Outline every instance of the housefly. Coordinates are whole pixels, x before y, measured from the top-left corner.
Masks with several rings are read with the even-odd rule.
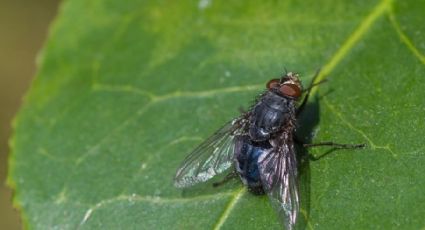
[[[318,71],[307,89],[303,90],[298,74],[288,72],[278,79],[272,79],[266,84],[266,88],[247,112],[243,112],[239,117],[227,123],[202,143],[189,154],[177,171],[174,180],[175,186],[181,188],[188,187],[200,182],[204,182],[221,173],[233,165],[234,171],[225,177],[224,181],[213,184],[218,185],[235,175],[239,177],[250,192],[256,195],[267,194],[274,208],[278,213],[280,218],[287,229],[294,229],[299,209],[299,197],[297,181],[297,166],[294,143],[297,141],[295,137],[296,119],[306,104],[312,87],[320,83],[314,84]],[[341,148],[360,148],[365,145],[338,144],[330,142],[313,144],[306,144],[305,147],[321,146],[326,145]],[[298,103],[303,94],[305,95],[302,101]]]

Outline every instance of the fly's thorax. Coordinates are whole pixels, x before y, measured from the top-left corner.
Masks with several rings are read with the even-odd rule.
[[[260,102],[265,104],[265,105],[271,109],[272,109],[285,112],[289,112],[292,110],[296,111],[295,110],[295,100],[275,93],[271,91],[267,91],[262,97],[260,101]]]
[[[250,122],[249,133],[253,141],[263,141],[268,139],[275,133],[279,132],[285,124],[289,122],[294,119],[295,115],[295,101],[291,99],[276,94],[272,92],[265,93],[254,107],[250,118]]]

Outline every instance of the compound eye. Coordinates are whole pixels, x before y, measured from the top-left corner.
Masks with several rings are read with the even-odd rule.
[[[280,87],[280,93],[283,95],[292,97],[297,98],[301,96],[301,91],[300,87],[294,84],[285,84]]]
[[[267,89],[270,89],[279,87],[280,83],[280,80],[278,79],[273,79],[269,81],[266,85]]]

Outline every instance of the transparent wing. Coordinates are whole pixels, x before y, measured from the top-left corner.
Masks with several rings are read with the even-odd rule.
[[[297,166],[294,146],[292,140],[291,134],[287,133],[283,133],[279,140],[274,142],[274,139],[272,142],[273,149],[267,154],[263,154],[259,160],[259,165],[260,175],[264,190],[268,195],[275,210],[277,211],[287,230],[294,229],[299,209],[299,201],[297,177]]]
[[[189,154],[177,171],[174,180],[174,185],[177,187],[187,187],[197,183],[206,181],[229,168],[232,164],[234,152],[235,135],[239,135],[243,132],[246,121],[245,119],[241,117],[225,124],[222,128],[217,131]]]

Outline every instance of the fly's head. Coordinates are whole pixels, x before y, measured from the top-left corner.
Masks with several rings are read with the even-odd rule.
[[[302,94],[302,86],[297,73],[288,72],[283,76],[279,79],[273,79],[268,82],[266,86],[268,90],[283,96],[295,99],[296,100],[300,98]]]

